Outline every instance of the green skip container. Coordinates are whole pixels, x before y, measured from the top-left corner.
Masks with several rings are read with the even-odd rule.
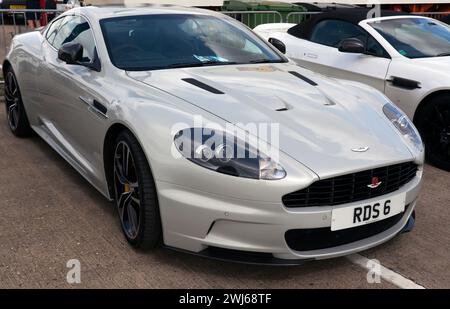
[[[271,1],[249,1],[225,0],[221,10],[222,12],[242,22],[251,28],[253,28],[261,24],[288,22],[288,14],[295,12],[308,12],[303,6],[281,2]],[[296,24],[304,20],[304,15],[291,15],[290,20],[295,19]],[[240,12],[238,13],[226,13],[228,12]]]

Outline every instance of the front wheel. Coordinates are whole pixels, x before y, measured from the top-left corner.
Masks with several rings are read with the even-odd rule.
[[[143,249],[154,248],[159,244],[162,235],[161,228],[161,223],[156,188],[149,166],[143,151],[135,137],[128,131],[124,131],[116,138],[114,157],[114,179],[115,199],[122,229],[127,241],[135,247]]]
[[[450,95],[442,95],[431,100],[427,103],[421,111],[416,123],[425,145],[426,151],[426,157],[429,162],[439,168],[450,171]]]

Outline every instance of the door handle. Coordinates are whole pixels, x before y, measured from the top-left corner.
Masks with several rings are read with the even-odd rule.
[[[88,99],[82,96],[80,96],[79,99],[88,106],[88,109],[103,118],[108,118],[107,113],[107,107],[102,104],[98,101],[94,99]]]

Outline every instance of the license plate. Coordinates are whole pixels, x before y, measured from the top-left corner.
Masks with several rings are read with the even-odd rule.
[[[405,208],[406,197],[406,193],[396,195],[388,198],[368,203],[364,203],[357,205],[334,209],[332,211],[332,217],[331,230],[333,231],[340,230],[363,225],[382,220],[403,212]]]
[[[26,5],[10,5],[10,7],[9,5],[10,9],[19,10],[26,9]]]

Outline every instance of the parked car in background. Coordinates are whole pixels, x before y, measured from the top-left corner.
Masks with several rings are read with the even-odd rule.
[[[256,27],[255,31],[283,51],[301,66],[334,77],[362,82],[381,91],[396,104],[413,120],[421,134],[426,146],[426,154],[429,161],[439,168],[450,170],[450,29],[448,25],[430,18],[410,15],[400,15],[396,12],[383,11],[380,18],[367,19],[368,9],[338,9],[314,15],[302,24],[267,24]]]
[[[15,36],[3,67],[6,89],[6,107],[9,127],[15,135],[24,137],[34,130],[107,198],[115,201],[123,233],[130,244],[139,248],[152,248],[159,244],[207,256],[264,263],[296,264],[306,260],[330,258],[364,250],[385,242],[402,232],[411,230],[414,223],[414,212],[422,182],[424,153],[421,139],[413,125],[401,111],[378,91],[359,83],[334,80],[297,66],[239,22],[227,16],[209,11],[168,6],[153,6],[145,8],[87,7],[73,9],[58,17],[44,30]],[[275,130],[256,132],[250,128],[266,128],[275,125]]]
[[[27,1],[25,0],[3,0],[1,1],[0,2],[0,8],[3,9],[7,9],[22,10],[27,8]]]

